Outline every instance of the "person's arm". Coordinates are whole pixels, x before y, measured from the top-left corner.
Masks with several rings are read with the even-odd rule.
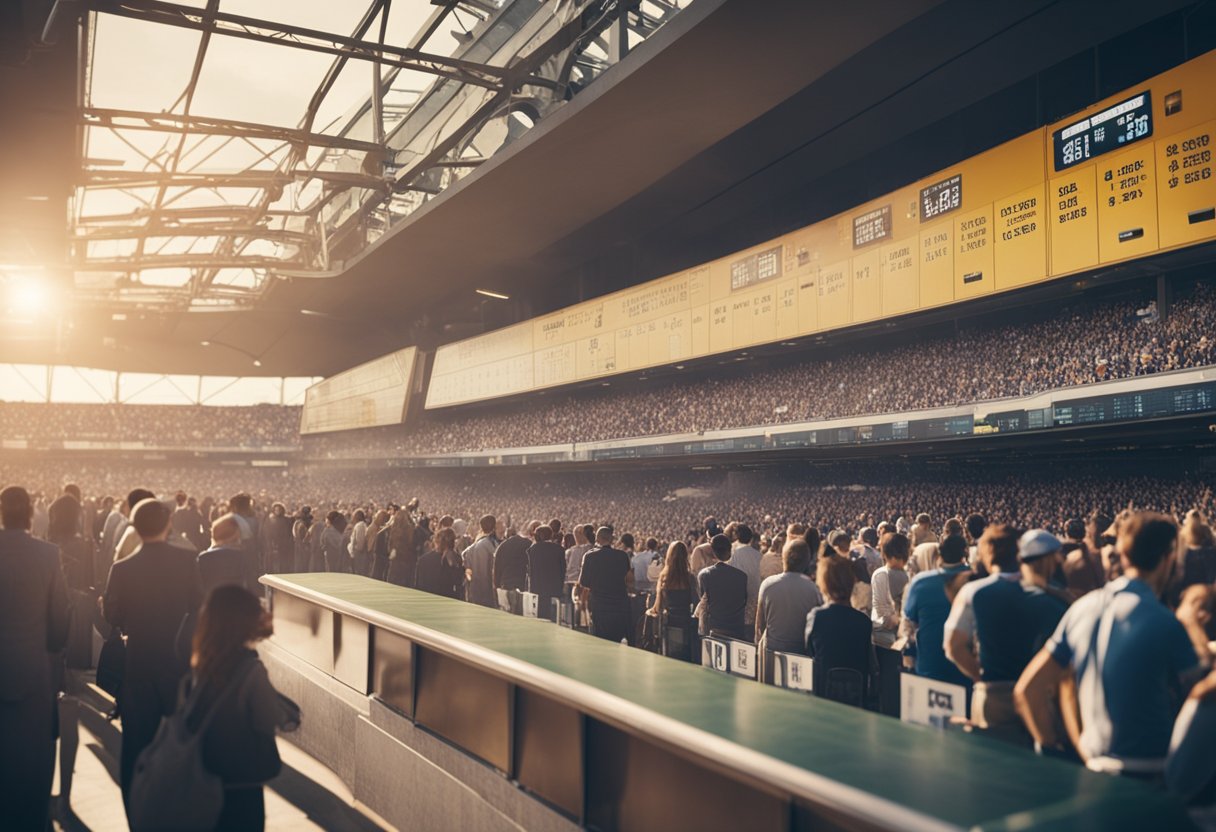
[[[766,629],[766,596],[762,585],[757,600],[755,613],[754,632],[754,643],[759,645],[762,637]]]
[[[249,676],[245,683],[246,693],[252,729],[258,733],[273,735],[276,729],[288,731],[294,730],[300,725],[300,711],[278,694],[270,681],[265,667],[259,660],[248,672]]]
[[[913,579],[905,590],[903,600],[903,613],[900,619],[897,638],[905,639],[909,643],[914,642],[918,626],[920,588]]]
[[[121,571],[115,562],[110,568],[102,601],[102,612],[105,620],[115,627],[121,630],[125,627],[125,612],[122,605],[121,580]]]
[[[657,616],[661,614],[665,600],[665,589],[664,582],[660,579],[655,591],[655,599],[653,604],[649,611],[652,614]]]
[[[1199,584],[1189,587],[1183,594],[1176,615],[1183,627],[1200,665],[1204,670],[1211,665],[1211,655],[1205,628],[1209,615],[1207,608],[1213,593],[1212,587],[1206,585]],[[1176,651],[1175,663],[1179,674],[1194,670],[1189,654],[1179,646]]]
[[[981,668],[975,651],[974,642],[975,626],[974,613],[971,603],[972,592],[961,592],[953,601],[950,613],[944,626],[943,647],[946,657],[954,663],[962,673],[974,681],[981,681]]]
[[[626,570],[625,577],[626,593],[632,593],[635,591],[636,579],[631,560],[626,556]]]
[[[1039,748],[1055,748],[1062,744],[1055,729],[1051,704],[1061,687],[1071,675],[1071,669],[1056,661],[1049,647],[1044,647],[1029,663],[1015,685],[1014,694],[1015,705],[1033,739]]]

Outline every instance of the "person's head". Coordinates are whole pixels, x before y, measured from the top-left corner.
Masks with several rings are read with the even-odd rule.
[[[562,526],[562,522],[559,518],[554,518],[549,521],[548,525],[552,533],[549,539],[560,539],[559,537]]]
[[[174,499],[177,506],[182,507],[186,505],[188,499],[188,495],[183,491],[178,490],[175,495]]]
[[[864,544],[872,548],[877,548],[879,541],[879,536],[877,530],[873,527],[867,526],[860,531],[859,538]]]
[[[750,545],[753,538],[753,531],[747,524],[741,523],[735,527],[735,538],[741,545]]]
[[[335,510],[329,512],[326,517],[326,523],[340,532],[345,530],[347,523],[345,516],[340,512]]]
[[[1115,521],[1108,515],[1099,511],[1095,511],[1089,516],[1087,524],[1087,537],[1097,546],[1101,546],[1105,543],[1109,543],[1114,541],[1106,539],[1106,532],[1112,525]]]
[[[581,527],[582,529],[584,538],[583,542],[586,544],[593,544],[595,541],[595,527],[590,524],[585,524]]]
[[[1065,536],[1068,540],[1077,541],[1083,540],[1086,532],[1085,523],[1078,518],[1072,518],[1067,521],[1065,525]]]
[[[538,520],[532,520],[525,527],[524,537],[535,538],[536,530],[543,524]]]
[[[165,504],[153,498],[147,498],[136,504],[132,512],[131,521],[142,542],[162,541],[166,539],[170,528],[171,511]]]
[[[709,516],[705,518],[703,526],[707,539],[711,539],[722,531],[715,517]]]
[[[216,519],[211,526],[211,538],[215,546],[240,546],[240,528],[235,515],[228,513]]]
[[[1190,510],[1185,517],[1180,536],[1184,548],[1216,548],[1216,541],[1211,528],[1207,523],[1202,513],[1196,510]]]
[[[60,543],[70,541],[79,534],[80,526],[81,506],[78,500],[69,493],[64,493],[55,499],[50,506],[48,512],[48,540],[55,543]]]
[[[63,494],[71,496],[76,499],[79,504],[83,504],[83,493],[79,485],[73,483],[69,483],[63,486]]]
[[[957,534],[961,534],[963,528],[961,520],[956,517],[952,517],[946,521],[943,527],[943,536]]]
[[[229,499],[229,511],[243,516],[252,513],[252,496],[246,493],[242,492],[235,495]]]
[[[684,588],[690,586],[692,578],[689,567],[689,554],[687,546],[682,541],[675,541],[669,545],[659,579],[662,584],[670,588]]]
[[[921,513],[916,516],[915,521],[917,525],[927,528],[930,525],[931,521],[930,515],[926,513]]]
[[[1123,562],[1125,574],[1135,570],[1138,576],[1159,591],[1169,576],[1178,535],[1178,528],[1172,519],[1160,514],[1148,512],[1137,512],[1120,525],[1116,548]]]
[[[454,550],[455,547],[456,537],[454,530],[449,526],[440,528],[435,537],[435,542],[436,550],[442,553]]]
[[[621,548],[627,551],[633,551],[635,547],[635,539],[633,534],[627,532],[622,534],[620,538]]]
[[[284,504],[280,502],[275,502],[272,506],[272,514],[277,517],[284,517],[286,514],[286,508]]]
[[[968,556],[966,539],[959,533],[945,536],[938,546],[938,554],[943,564],[948,566],[960,564]]]
[[[812,552],[805,539],[798,537],[786,541],[782,552],[783,571],[801,574],[807,574],[810,569],[812,558]]]
[[[587,543],[587,537],[584,530],[585,526],[575,524],[574,529],[574,537],[577,545],[581,545]]]
[[[551,541],[554,533],[551,527],[546,525],[542,525],[537,527],[534,534],[536,541],[541,542],[547,542]]]
[[[356,509],[352,516],[352,520],[354,523],[365,522],[366,518],[365,512],[361,509]]]
[[[380,509],[375,513],[372,525],[378,528],[382,528],[389,520],[389,512],[385,509]]]
[[[209,594],[200,611],[194,636],[191,665],[201,682],[223,683],[234,668],[245,647],[273,634],[272,619],[257,597],[243,587],[229,584],[217,587]]]
[[[132,513],[137,505],[144,500],[154,498],[155,495],[150,490],[142,488],[136,488],[129,492],[126,502]]]
[[[1036,582],[1045,585],[1058,566],[1061,548],[1061,542],[1056,536],[1042,529],[1033,529],[1024,533],[1018,540],[1018,556],[1024,578],[1030,578]]]
[[[595,543],[601,547],[607,547],[611,546],[615,538],[614,532],[611,526],[600,526],[595,533]]]
[[[880,549],[885,564],[890,568],[903,569],[908,559],[910,552],[910,539],[905,535],[897,532],[888,535],[881,540]]]
[[[977,513],[971,513],[965,519],[964,524],[967,536],[972,541],[978,541],[983,534],[988,524],[985,516]]]
[[[419,509],[420,501],[418,497],[413,497],[407,502],[406,506],[406,510],[410,512],[415,512]]]
[[[830,557],[820,559],[818,563],[816,581],[824,596],[834,603],[848,605],[856,579],[851,562],[842,558]]]
[[[786,531],[787,540],[799,537],[804,537],[807,531],[807,527],[804,524],[795,522],[788,524]]]
[[[1019,533],[1014,527],[1004,524],[994,524],[987,527],[978,542],[978,556],[990,573],[1010,573],[1019,571],[1018,548]]]
[[[731,555],[731,542],[729,537],[724,534],[716,534],[710,541],[711,550],[718,561],[725,561],[729,559]]]
[[[23,488],[19,486],[9,486],[0,491],[0,522],[5,530],[29,530],[31,526],[33,507],[29,493]]]
[[[481,517],[479,521],[479,527],[482,535],[494,535],[497,525],[497,518],[493,515],[488,514]]]
[[[647,537],[645,544],[645,550],[651,552],[657,552],[659,545],[659,543],[657,539],[653,537]]]
[[[812,566],[819,555],[822,545],[822,541],[819,529],[813,526],[808,526],[803,536],[811,552]]]
[[[828,542],[835,553],[845,557],[849,556],[852,541],[848,533],[842,530],[835,530],[829,535]]]

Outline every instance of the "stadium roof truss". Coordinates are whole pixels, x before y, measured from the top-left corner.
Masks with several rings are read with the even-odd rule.
[[[692,0],[375,0],[365,3],[318,0],[82,0],[78,147],[79,175],[72,204],[69,262],[79,297],[86,302],[194,311],[253,307],[278,278],[327,277],[398,222],[456,182],[585,87]]]

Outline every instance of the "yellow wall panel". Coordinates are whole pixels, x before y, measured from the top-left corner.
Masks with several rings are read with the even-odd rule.
[[[1216,237],[1216,170],[1212,161],[1216,155],[1216,119],[1155,142],[1159,228],[1159,241],[1162,248],[1188,244]]]
[[[881,295],[883,315],[895,315],[911,311],[919,307],[919,265],[918,236],[910,236],[880,248]]]
[[[954,223],[954,292],[957,299],[992,293],[994,284],[993,236],[992,205],[990,204],[974,211],[957,216]]]
[[[848,325],[851,319],[852,301],[852,279],[849,259],[844,259],[821,268],[818,279],[818,317],[820,329],[829,329]]]
[[[1041,281],[1047,276],[1048,244],[1044,186],[1041,182],[1009,197],[997,200],[994,205],[995,234],[994,239],[994,257],[995,287],[998,291]]]
[[[1123,153],[1110,154],[1099,161],[1097,168],[1098,178],[1098,208],[1099,258],[1102,263],[1107,263],[1152,252],[1157,249],[1157,215],[1154,153],[1152,143],[1142,143]]]
[[[1071,170],[1049,182],[1049,191],[1052,199],[1050,243],[1052,275],[1065,274],[1098,266],[1098,226],[1096,172],[1093,165]]]
[[[851,261],[851,271],[852,283],[850,320],[855,323],[872,320],[881,316],[880,250],[875,247],[855,254]]]
[[[919,297],[921,308],[927,308],[954,301],[954,248],[953,221],[946,221],[929,227],[921,232],[919,243],[919,274],[920,288]]]

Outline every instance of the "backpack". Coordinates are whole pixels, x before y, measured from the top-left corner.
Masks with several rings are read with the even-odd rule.
[[[198,706],[199,686],[195,687],[181,702],[173,714],[163,719],[151,744],[141,752],[136,762],[130,788],[129,813],[131,830],[209,830],[215,827],[224,803],[224,785],[222,779],[206,769],[203,762],[201,741],[220,706],[237,690],[249,675],[254,663],[251,659],[244,664],[218,696],[196,730],[191,731],[187,724]]]

